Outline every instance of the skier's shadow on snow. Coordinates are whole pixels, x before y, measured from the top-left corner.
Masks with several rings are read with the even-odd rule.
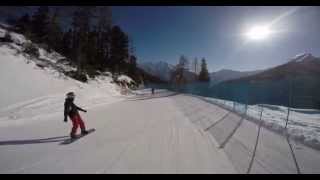
[[[53,137],[40,139],[36,139],[20,140],[4,141],[0,141],[0,146],[7,145],[17,145],[34,144],[47,143],[58,142],[62,142],[69,138],[69,136],[56,136],[58,137]]]

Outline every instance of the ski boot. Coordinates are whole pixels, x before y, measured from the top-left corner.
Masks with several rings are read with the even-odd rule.
[[[70,135],[71,139],[76,139],[77,138],[76,135],[72,134]]]
[[[81,135],[85,135],[89,133],[87,130],[82,130],[81,133]]]

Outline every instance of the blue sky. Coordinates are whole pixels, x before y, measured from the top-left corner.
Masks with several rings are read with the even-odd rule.
[[[291,6],[287,7],[275,6],[197,6],[157,6],[153,7],[149,6],[117,6],[112,7],[113,19],[113,23],[120,26],[133,40],[136,52],[138,58],[138,62],[149,61],[165,61],[175,65],[181,55],[186,55],[191,61],[196,57],[200,58],[204,57],[207,61],[209,71],[216,71],[221,69],[246,70],[252,70],[263,69],[279,65],[287,62],[289,58],[304,52],[308,52],[316,56],[320,57],[320,7],[295,7]],[[266,39],[261,41],[250,41],[242,35],[248,28],[260,24],[267,24],[273,21],[276,22],[270,28],[276,32]],[[1,7],[2,14],[19,14],[24,13],[20,10],[11,10],[6,7]],[[37,7],[30,7],[28,12]],[[6,16],[0,16],[1,20]]]
[[[319,34],[320,30],[320,12],[318,7],[280,7],[276,6],[258,7],[251,6],[247,7],[243,6],[235,7],[215,7],[211,6],[207,7],[195,6],[174,6],[168,7],[164,6],[150,7],[146,6],[138,7],[132,6],[128,7],[122,6],[112,7],[114,23],[120,25],[129,35],[133,40],[139,61],[165,61],[174,64],[178,61],[180,55],[186,55],[191,61],[195,57],[202,58],[206,58],[209,70],[214,71],[221,69],[248,70],[262,69],[278,65],[287,62],[289,58],[303,52],[309,52],[316,56],[320,56],[320,38]],[[241,33],[246,32],[245,28],[260,24],[268,23],[282,16],[276,23],[272,25],[272,29],[278,33],[273,34],[266,40],[253,42],[246,39]],[[285,14],[290,11],[293,11],[286,16]]]

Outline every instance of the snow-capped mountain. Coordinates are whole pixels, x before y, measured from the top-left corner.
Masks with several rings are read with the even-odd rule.
[[[145,62],[138,65],[141,68],[147,72],[159,78],[164,81],[170,81],[172,71],[174,70],[175,66],[168,63],[166,62],[160,61],[158,62]],[[196,80],[197,79],[196,74],[190,71],[185,71],[184,73],[184,77],[185,77],[187,82],[192,82]]]
[[[230,80],[235,79],[236,79],[253,75],[257,74],[261,72],[262,72],[262,70],[252,71],[238,71],[226,69],[223,69],[216,72],[210,73],[211,82],[214,84],[220,83],[221,82]]]
[[[251,103],[260,103],[280,105],[288,106],[288,103],[290,103],[292,107],[303,108],[320,108],[320,100],[319,96],[320,82],[320,58],[316,57],[309,53],[303,53],[305,54],[300,54],[289,59],[287,63],[268,69],[260,73],[253,75],[236,79],[229,80],[221,83],[215,86],[215,89],[224,88],[225,97],[229,97],[233,96],[237,98],[243,95],[242,99],[247,99],[248,92],[250,88],[250,99]],[[292,101],[288,101],[291,95]],[[244,93],[240,95],[240,90]]]
[[[300,62],[309,61],[315,59],[315,57],[310,53],[301,53],[303,54],[299,54],[293,57],[291,61],[294,62]]]
[[[161,80],[168,81],[170,80],[170,74],[174,66],[166,62],[160,61],[158,62],[146,62],[138,64],[138,66],[147,72],[155,76],[160,78]]]
[[[309,75],[307,76],[318,78],[320,74],[320,58],[316,57],[309,53],[303,53],[305,54],[300,54],[292,58],[286,63],[282,65],[274,67],[250,77],[246,77],[238,79],[239,80],[275,80],[290,77],[288,76],[292,76]]]

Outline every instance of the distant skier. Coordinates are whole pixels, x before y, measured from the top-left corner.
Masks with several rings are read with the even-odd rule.
[[[154,94],[154,88],[151,89],[152,95]]]
[[[85,125],[78,111],[79,110],[84,112],[88,112],[87,111],[75,105],[73,101],[74,101],[75,95],[73,92],[70,92],[66,94],[66,97],[64,105],[64,122],[67,122],[67,117],[68,115],[73,124],[73,126],[70,135],[72,139],[75,138],[76,138],[76,132],[78,128],[78,126],[80,126],[82,135],[88,134],[88,132],[85,127]]]

